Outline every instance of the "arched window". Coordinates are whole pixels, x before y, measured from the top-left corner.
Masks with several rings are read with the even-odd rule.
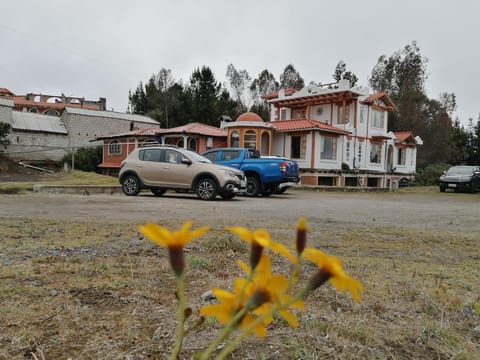
[[[188,145],[188,149],[196,152],[197,150],[197,143],[196,139],[192,138],[190,140],[189,138]]]
[[[38,109],[34,107],[30,108],[28,111],[31,113],[38,113]]]
[[[176,146],[179,148],[183,148],[184,146],[184,141],[185,140],[181,139],[177,141]]]
[[[232,131],[230,137],[230,147],[239,147],[239,140],[240,136],[238,131]]]
[[[121,155],[122,151],[121,147],[121,143],[118,141],[113,141],[109,143],[108,147],[108,151],[109,155]]]
[[[59,112],[55,110],[51,109],[48,109],[44,111],[44,115],[55,116],[60,116]]]
[[[255,149],[256,147],[256,135],[255,131],[251,130],[249,130],[245,132],[244,137],[244,148],[251,148]]]

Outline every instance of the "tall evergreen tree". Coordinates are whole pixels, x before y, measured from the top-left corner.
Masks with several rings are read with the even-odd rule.
[[[199,122],[211,125],[217,126],[219,122],[216,110],[216,101],[221,89],[221,85],[217,82],[211,69],[206,66],[202,66],[202,68],[195,69],[190,79],[190,89],[192,96],[193,113],[191,118],[192,122]]]

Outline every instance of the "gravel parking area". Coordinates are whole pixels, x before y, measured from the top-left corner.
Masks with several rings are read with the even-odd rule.
[[[142,193],[136,197],[128,197],[121,194],[108,195],[104,194],[86,195],[30,193],[19,195],[0,195],[0,218],[60,219],[109,221],[153,221],[160,222],[165,218],[182,221],[189,220],[212,226],[246,224],[250,227],[266,227],[269,222],[294,224],[299,216],[305,216],[310,224],[338,223],[341,227],[355,226],[391,226],[425,229],[458,229],[480,231],[480,193],[474,194],[427,192],[353,193],[339,193],[298,190],[291,190],[287,193],[266,198],[256,198],[238,197],[232,200],[201,201],[193,195],[168,192],[163,197],[156,197],[147,192]]]

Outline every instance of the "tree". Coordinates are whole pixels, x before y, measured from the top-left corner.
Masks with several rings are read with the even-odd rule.
[[[6,145],[10,144],[10,140],[7,137],[10,132],[11,128],[11,125],[8,123],[0,122],[0,144],[5,146]]]
[[[194,122],[200,122],[211,125],[216,126],[220,123],[216,112],[216,102],[221,90],[221,85],[217,82],[211,69],[204,65],[201,69],[199,68],[195,69],[191,76],[189,89],[192,97],[192,107],[193,111],[191,120]]]
[[[248,104],[250,103],[250,98],[246,91],[250,87],[251,78],[247,70],[237,70],[233,64],[228,64],[226,74],[228,81],[229,85],[233,93],[233,98],[238,102],[241,112],[245,112],[248,108]]]
[[[280,88],[285,89],[289,88],[298,89],[302,89],[305,85],[303,78],[301,77],[299,73],[295,68],[293,64],[288,64],[285,68],[283,72],[280,76]]]
[[[358,78],[354,73],[350,71],[346,71],[346,66],[345,62],[342,61],[344,60],[340,60],[335,69],[335,73],[333,74],[333,78],[338,82],[343,79],[347,80],[350,82],[350,86],[353,87],[355,86],[358,80]]]
[[[398,108],[398,112],[389,115],[389,131],[410,131],[424,139],[424,145],[418,148],[417,164],[420,168],[432,163],[449,162],[454,154],[451,147],[452,125],[451,117],[456,106],[454,94],[445,93],[440,95],[440,100],[429,99],[425,92],[424,87],[427,76],[427,70],[426,65],[428,60],[422,56],[416,42],[412,42],[401,50],[396,52],[391,56],[382,55],[373,69],[369,82],[374,91],[386,91]]]
[[[278,91],[279,87],[279,84],[272,73],[271,73],[265,68],[251,84],[250,89],[254,102],[250,109],[250,111],[257,113],[265,121],[269,119],[269,110],[267,100],[263,97],[270,93]]]

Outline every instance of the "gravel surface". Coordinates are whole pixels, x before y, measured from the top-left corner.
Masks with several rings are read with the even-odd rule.
[[[474,194],[428,192],[422,193],[405,192],[385,193],[339,193],[298,190],[291,190],[287,193],[266,198],[257,198],[237,197],[232,200],[203,201],[190,194],[168,193],[161,197],[156,197],[147,192],[135,197],[128,197],[121,194],[108,195],[104,194],[92,195],[51,194],[33,193],[17,195],[0,195],[0,218],[64,219],[104,221],[109,222],[126,220],[135,222],[150,221],[161,222],[164,218],[181,221],[190,220],[215,227],[226,225],[248,224],[249,227],[263,227],[272,222],[294,224],[299,216],[305,216],[310,224],[338,223],[339,226],[392,226],[423,229],[439,229],[454,230],[460,227],[474,231],[480,230],[480,193]]]

